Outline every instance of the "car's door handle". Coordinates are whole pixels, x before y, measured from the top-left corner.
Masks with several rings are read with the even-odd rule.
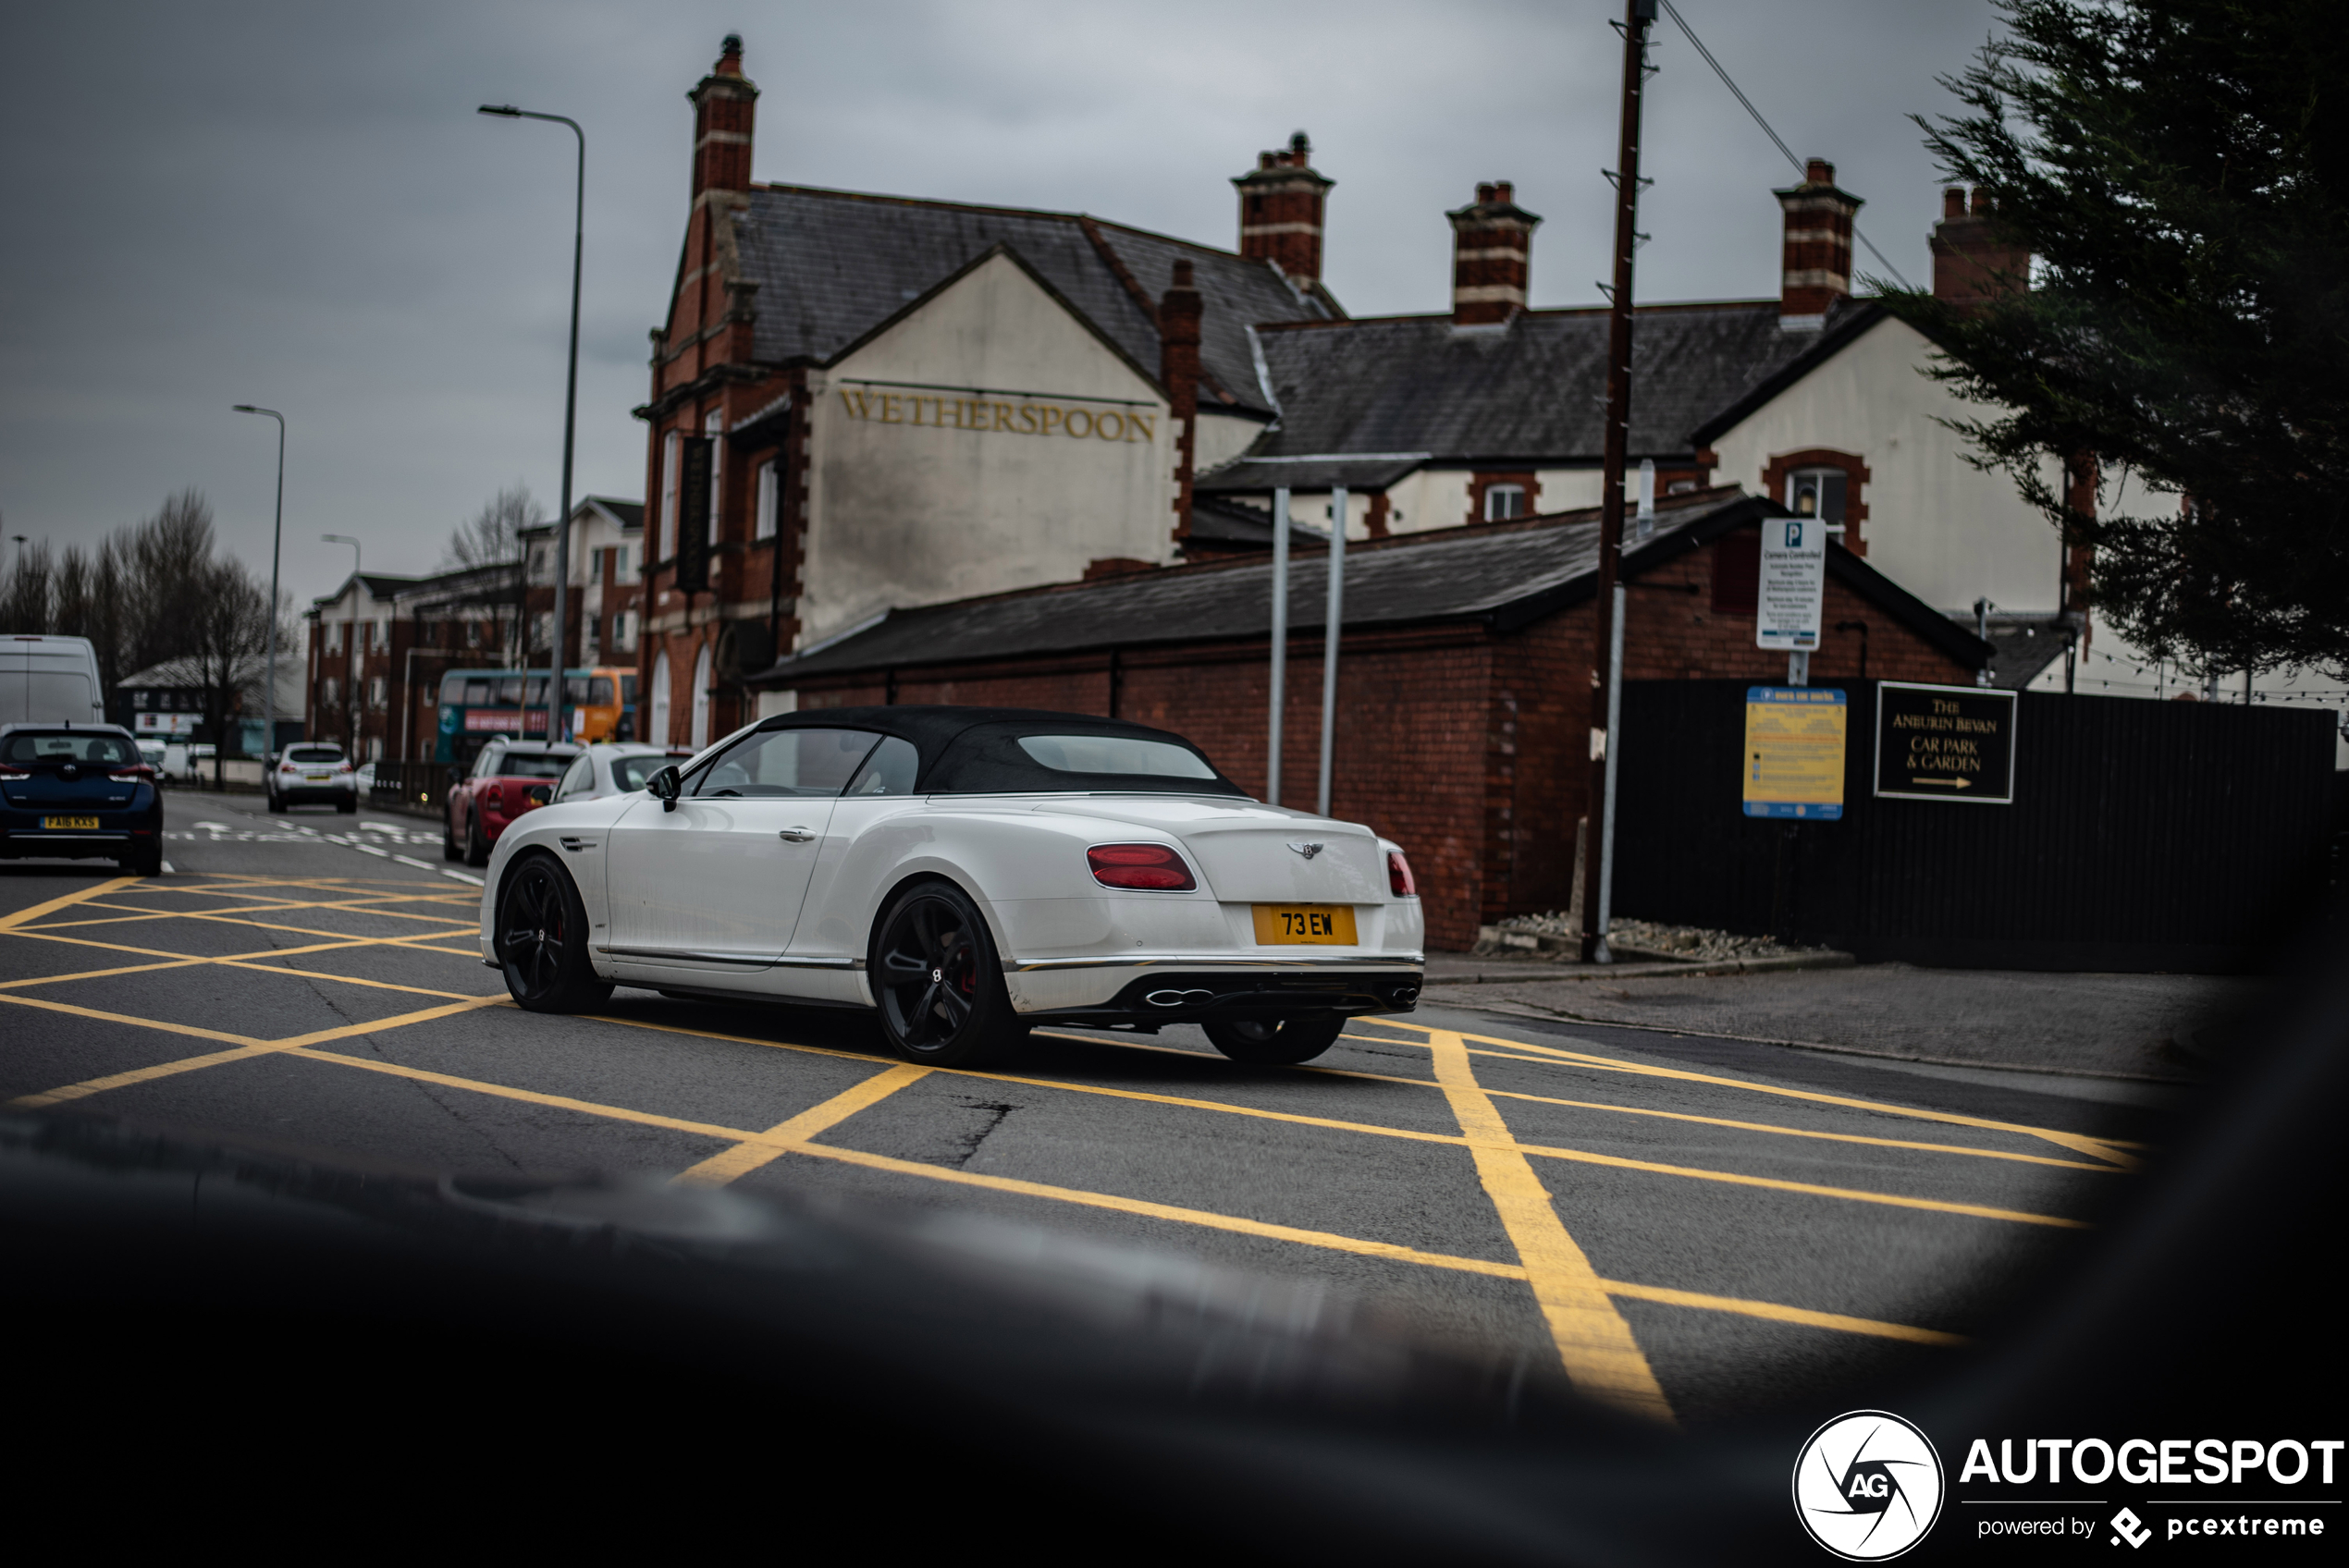
[[[794,842],[806,842],[811,840],[816,835],[813,830],[805,827],[794,827],[779,830],[779,838],[786,841]]]

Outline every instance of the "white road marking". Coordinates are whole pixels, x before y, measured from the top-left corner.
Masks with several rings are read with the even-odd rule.
[[[175,868],[168,860],[161,862],[161,869],[164,874],[168,875],[175,874]]]
[[[388,851],[369,844],[353,842],[351,846],[360,851],[380,858],[390,858]]]
[[[419,869],[429,871],[441,869],[423,861],[405,855],[392,855],[391,858],[398,863]]]
[[[484,878],[464,872],[447,868],[443,868],[442,875],[478,887],[485,886]]]
[[[230,825],[214,821],[199,821],[192,824],[193,827],[207,829],[218,832],[231,831]]]

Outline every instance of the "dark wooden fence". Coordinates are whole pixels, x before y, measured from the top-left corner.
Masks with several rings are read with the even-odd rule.
[[[1746,681],[1630,681],[1623,698],[1615,911],[1636,917],[1830,943],[1869,960],[1897,959],[1945,966],[2223,972],[2256,965],[2262,947],[2310,914],[2324,889],[2337,790],[2333,717],[2318,710],[2023,693],[2019,702],[2014,804],[1999,806],[1873,798],[1874,682],[1837,682],[1850,698],[1844,817],[1833,822],[1787,822],[1742,815],[1740,773]]]

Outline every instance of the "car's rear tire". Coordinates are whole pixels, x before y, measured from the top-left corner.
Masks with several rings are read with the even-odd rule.
[[[976,1065],[1000,1055],[1027,1032],[1012,1009],[990,932],[970,898],[950,882],[920,882],[896,897],[877,923],[867,973],[879,1004],[883,1033],[892,1048],[908,1060],[942,1067]]]
[[[134,849],[117,862],[122,870],[130,875],[144,877],[162,876],[162,852],[160,844]]]
[[[482,830],[477,811],[470,818],[463,862],[468,865],[478,868],[488,864],[492,849]]]
[[[498,902],[493,941],[510,993],[520,1008],[535,1012],[572,1012],[604,1003],[615,986],[595,974],[588,954],[588,924],[583,902],[569,875],[549,854],[527,853],[508,877]]]
[[[1242,1020],[1206,1023],[1202,1026],[1211,1044],[1229,1059],[1250,1065],[1295,1065],[1325,1053],[1342,1033],[1346,1020],[1339,1016],[1318,1015],[1261,1021]]]
[[[357,801],[355,794],[350,799],[338,802],[337,807],[338,812],[345,815],[354,815],[357,810]]]
[[[266,797],[268,813],[283,815],[287,809],[287,803],[280,796],[274,792],[269,792]]]

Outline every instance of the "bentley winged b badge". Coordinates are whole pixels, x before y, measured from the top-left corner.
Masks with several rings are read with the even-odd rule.
[[[1286,847],[1309,861],[1318,855],[1326,847],[1322,842],[1308,841],[1287,841]]]

